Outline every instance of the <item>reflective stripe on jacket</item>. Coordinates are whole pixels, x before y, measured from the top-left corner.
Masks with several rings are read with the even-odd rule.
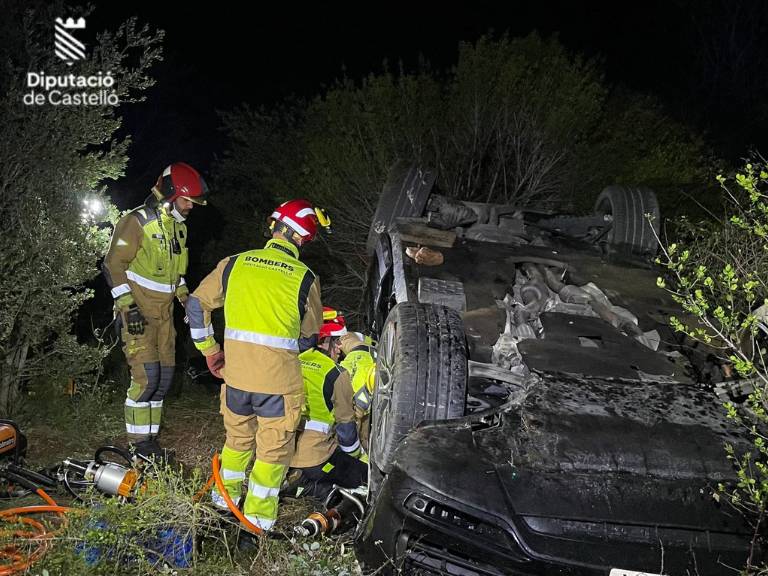
[[[224,307],[226,324],[225,339],[238,340],[298,352],[298,341],[310,288],[315,280],[315,275],[307,266],[298,260],[298,250],[288,242],[273,239],[269,241],[264,249],[254,250],[240,254],[236,257],[228,275]]]
[[[349,374],[320,349],[312,348],[299,355],[305,392],[304,421],[303,429],[298,438],[296,452],[291,465],[297,467],[306,467],[315,466],[326,461],[338,446],[344,451],[350,453],[358,450],[360,446],[351,399],[352,393]]]
[[[137,304],[147,313],[152,314],[152,308],[170,304],[178,287],[184,284],[183,278],[188,264],[187,233],[186,225],[178,222],[163,210],[155,207],[141,206],[124,215],[117,223],[103,265],[103,269],[114,299],[131,292],[137,299]]]
[[[299,261],[297,248],[285,240],[271,239],[263,249],[245,252],[222,260],[189,297],[186,308],[192,336],[196,347],[208,356],[221,350],[214,338],[210,312],[223,306],[225,319],[224,346],[226,354],[223,374],[228,385],[241,390],[271,394],[286,394],[301,391],[303,387],[298,359],[298,339],[318,333],[322,320],[322,310],[319,281],[308,267]]]

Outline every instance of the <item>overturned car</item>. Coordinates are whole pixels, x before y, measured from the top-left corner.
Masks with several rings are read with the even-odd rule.
[[[370,330],[378,336],[378,382],[373,404],[370,455],[370,505],[355,537],[363,567],[390,573],[472,575],[567,574],[617,576],[648,574],[725,574],[759,557],[752,528],[736,510],[714,497],[716,486],[736,477],[722,445],[727,442],[744,449],[744,442],[733,434],[716,396],[698,381],[698,373],[665,323],[675,308],[655,286],[656,274],[647,262],[656,249],[659,208],[652,190],[613,186],[599,194],[592,216],[566,217],[509,206],[455,202],[437,194],[433,172],[403,163],[394,166],[384,188],[368,241],[371,262],[362,313]]]

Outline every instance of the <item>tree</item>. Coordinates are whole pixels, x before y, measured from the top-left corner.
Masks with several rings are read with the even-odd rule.
[[[616,89],[605,83],[599,62],[569,54],[555,38],[544,39],[533,33],[525,38],[485,37],[473,44],[460,43],[456,67],[437,72],[424,65],[414,72],[385,70],[356,82],[346,77],[309,102],[289,105],[290,128],[278,121],[286,112],[261,111],[258,115],[245,109],[223,116],[231,146],[217,173],[228,185],[218,186],[220,197],[250,199],[248,209],[256,209],[256,199],[303,195],[330,210],[336,232],[322,257],[325,297],[348,309],[358,301],[367,263],[365,239],[387,170],[397,159],[410,159],[436,168],[440,193],[463,200],[570,208],[589,205],[603,186],[613,183],[661,183],[671,186],[705,181],[709,157],[702,141],[685,127],[671,120],[655,99]],[[249,189],[239,185],[235,177],[247,166],[256,179]]]
[[[758,156],[730,177],[717,176],[726,198],[726,216],[723,220],[694,223],[682,221],[680,242],[662,245],[662,254],[658,261],[666,270],[666,276],[658,279],[659,286],[664,287],[681,306],[686,316],[670,318],[670,323],[675,330],[709,347],[727,369],[733,368],[751,387],[751,392],[743,404],[727,402],[724,406],[729,418],[745,430],[752,442],[752,451],[739,454],[731,444],[725,446],[728,457],[736,467],[738,478],[736,486],[719,485],[719,493],[744,513],[754,528],[753,549],[746,566],[747,574],[768,574],[768,567],[756,556],[757,544],[764,538],[768,500],[768,356],[766,349],[768,332],[768,163]]]
[[[632,185],[643,184],[655,189],[664,214],[671,214],[684,191],[711,191],[711,177],[717,173],[718,161],[708,148],[702,136],[682,124],[671,119],[657,99],[649,95],[635,93],[621,87],[612,87],[603,102],[601,117],[583,143],[576,147],[570,157],[572,172],[570,178],[575,208],[590,209],[596,192],[609,183]]]
[[[204,253],[206,270],[211,268],[223,257],[258,245],[265,229],[266,217],[278,203],[278,198],[286,199],[297,194],[292,188],[295,171],[301,168],[301,159],[295,152],[300,149],[298,127],[300,123],[300,106],[292,105],[278,107],[271,111],[259,110],[244,105],[232,111],[220,114],[224,130],[228,136],[230,146],[212,169],[215,193],[212,201],[216,206],[226,224],[225,234],[210,243]]]
[[[4,60],[0,74],[2,90],[0,106],[0,226],[6,233],[0,246],[0,337],[0,414],[7,415],[17,408],[21,387],[35,377],[73,377],[97,370],[102,358],[99,349],[79,343],[73,331],[73,317],[79,307],[92,296],[84,284],[98,273],[97,263],[109,240],[109,230],[95,224],[93,210],[99,204],[107,208],[107,217],[117,217],[105,194],[104,180],[119,178],[126,166],[129,138],[117,136],[121,123],[119,109],[109,106],[22,105],[28,71],[43,71],[47,75],[96,75],[110,71],[115,81],[113,87],[123,106],[135,102],[154,81],[147,75],[151,64],[160,58],[162,34],[138,27],[135,20],[128,20],[115,31],[100,33],[87,58],[68,67],[55,58],[51,40],[54,19],[64,13],[63,6],[39,4],[32,8],[11,8],[5,13],[3,26],[14,33],[2,36]]]

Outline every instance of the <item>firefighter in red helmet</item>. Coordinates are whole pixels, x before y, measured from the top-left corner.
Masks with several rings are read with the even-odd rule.
[[[306,495],[324,499],[335,485],[347,488],[355,488],[367,482],[367,465],[358,435],[354,406],[351,374],[338,363],[341,352],[341,340],[347,333],[344,317],[334,309],[325,306],[323,310],[323,324],[319,332],[317,345],[300,354],[305,395],[303,429],[298,436],[296,450],[290,466],[301,471],[301,476],[296,487],[296,495]]]
[[[221,406],[227,438],[221,454],[221,474],[226,491],[234,502],[239,503],[248,465],[255,454],[255,460],[249,476],[243,511],[249,522],[265,532],[271,529],[277,517],[279,491],[295,449],[295,434],[300,421],[304,399],[304,390],[299,356],[299,340],[318,334],[322,321],[319,279],[300,259],[300,248],[315,238],[320,228],[328,229],[331,223],[325,213],[305,200],[292,200],[279,205],[269,217],[271,238],[262,249],[249,250],[222,260],[190,296],[187,308],[192,337],[196,346],[205,356],[211,372],[225,380],[221,396]],[[211,310],[224,306],[224,349],[214,340],[210,318]],[[214,504],[226,509],[226,502],[217,489],[212,494]]]
[[[173,324],[173,302],[176,298],[184,306],[189,292],[184,279],[188,261],[186,218],[195,204],[206,205],[208,193],[206,183],[197,171],[186,163],[179,162],[170,165],[162,172],[145,204],[127,213],[117,222],[103,266],[103,271],[112,293],[125,356],[130,368],[131,380],[124,406],[126,431],[129,442],[143,455],[161,455],[156,439],[160,431],[164,398],[172,383],[175,365],[175,332]]]

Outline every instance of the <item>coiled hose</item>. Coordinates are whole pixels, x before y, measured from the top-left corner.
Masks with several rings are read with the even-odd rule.
[[[20,507],[8,509],[0,512],[0,525],[4,523],[17,525],[21,524],[30,529],[9,528],[0,530],[0,536],[10,536],[14,538],[14,542],[0,548],[0,576],[9,576],[27,571],[33,564],[43,556],[50,544],[51,539],[57,531],[49,531],[41,521],[28,517],[37,514],[55,514],[63,518],[65,513],[70,512],[71,508],[58,505],[42,488],[36,488],[35,493],[47,504]],[[24,541],[35,542],[37,546],[30,552],[21,549]]]

